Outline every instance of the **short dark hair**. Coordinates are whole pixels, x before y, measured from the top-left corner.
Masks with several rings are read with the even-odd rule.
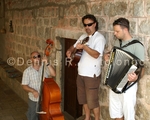
[[[123,29],[124,27],[127,28],[129,31],[130,28],[129,21],[125,18],[119,18],[113,22],[113,26],[118,25],[120,25]]]
[[[82,17],[82,22],[84,25],[84,20],[87,19],[91,19],[95,24],[96,22],[96,27],[95,28],[97,32],[98,28],[98,22],[95,16],[91,14],[88,14]]]

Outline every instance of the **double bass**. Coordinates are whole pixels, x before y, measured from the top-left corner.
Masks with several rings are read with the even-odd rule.
[[[44,81],[43,78],[44,69],[43,70],[41,84],[41,90],[38,102],[37,103],[37,112],[39,115],[39,119],[42,120],[64,120],[64,116],[61,111],[61,94],[59,86],[57,85],[53,78],[44,78]],[[45,50],[45,55],[48,56],[50,55],[50,52],[54,44],[52,40],[48,39],[47,39],[46,43],[48,44]],[[43,67],[44,68],[44,64]]]

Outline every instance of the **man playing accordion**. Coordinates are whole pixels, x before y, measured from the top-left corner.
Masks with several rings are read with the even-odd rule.
[[[135,120],[135,109],[134,109],[136,102],[136,95],[138,87],[136,82],[135,84],[124,92],[119,94],[115,92],[111,89],[110,88],[109,97],[109,109],[110,117],[114,119],[115,120]],[[142,61],[144,61],[145,56],[144,55],[144,46],[139,43],[138,42],[127,46],[128,43],[136,39],[134,37],[133,39],[131,35],[129,32],[129,21],[125,18],[120,18],[116,20],[113,23],[114,34],[115,36],[118,40],[115,41],[114,46],[120,47],[121,49],[131,53],[141,60]],[[135,82],[139,77],[139,74],[137,74],[134,72],[127,74],[127,79],[131,84],[131,82]],[[109,59],[110,55],[111,54],[105,54],[104,56],[104,60],[107,61]],[[144,69],[143,71],[143,67],[142,70],[141,74],[142,76]],[[122,46],[126,46],[124,47],[122,49]],[[119,42],[120,41],[122,42]]]

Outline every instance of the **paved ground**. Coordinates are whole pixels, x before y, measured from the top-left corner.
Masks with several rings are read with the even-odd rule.
[[[27,104],[16,94],[0,79],[0,120],[27,120],[26,117],[25,113],[26,113],[27,108]]]

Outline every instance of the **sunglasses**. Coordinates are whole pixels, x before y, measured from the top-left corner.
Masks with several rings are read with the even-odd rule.
[[[41,58],[41,55],[39,55],[31,57],[34,59],[39,58]]]
[[[95,22],[92,23],[84,24],[83,23],[84,27],[88,26],[88,27],[92,26]]]

